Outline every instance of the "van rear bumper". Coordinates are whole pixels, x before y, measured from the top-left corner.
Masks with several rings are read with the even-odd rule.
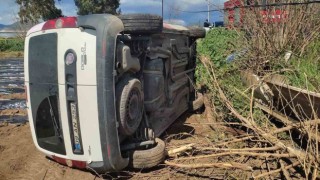
[[[99,125],[102,153],[103,161],[99,162],[93,162],[87,165],[97,172],[102,173],[121,170],[128,166],[129,160],[122,157],[121,154],[119,137],[118,136],[115,99],[115,77],[113,72],[115,72],[115,52],[117,35],[125,29],[121,20],[115,16],[106,14],[101,15],[96,15],[78,16],[78,26],[80,27],[92,29],[96,30],[97,40],[96,60],[97,78],[98,111]]]

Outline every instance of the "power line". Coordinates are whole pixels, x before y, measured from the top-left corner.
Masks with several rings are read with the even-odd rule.
[[[251,5],[235,6],[234,8],[230,8],[216,9],[211,10],[193,11],[188,11],[177,9],[174,10],[184,13],[200,13],[215,12],[228,10],[236,8],[250,8],[269,7],[284,6],[301,5],[313,4],[320,3],[320,1],[308,1],[306,2],[301,2],[283,3],[278,3],[263,5]]]
[[[222,11],[225,9],[217,9],[211,10],[207,11],[209,10],[197,11],[188,11],[176,9],[174,10],[185,13],[202,13],[213,12]]]

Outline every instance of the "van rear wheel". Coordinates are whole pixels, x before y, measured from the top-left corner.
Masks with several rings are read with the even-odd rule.
[[[149,149],[137,150],[131,151],[129,155],[130,155],[130,159],[129,164],[130,167],[136,169],[150,168],[154,167],[163,162],[166,155],[165,150],[165,142],[158,138],[155,139],[156,143],[155,146]]]
[[[158,33],[162,32],[163,26],[163,21],[162,17],[157,15],[143,14],[128,14],[124,15],[120,15],[119,17],[122,21],[124,25],[124,31],[125,33],[138,34],[151,34]]]

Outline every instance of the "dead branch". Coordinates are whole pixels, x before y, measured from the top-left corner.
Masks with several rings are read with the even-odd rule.
[[[286,146],[285,144],[275,137],[270,134],[265,132],[257,126],[254,122],[255,121],[250,121],[237,112],[233,107],[231,103],[225,95],[220,86],[215,76],[214,71],[210,71],[212,72],[212,79],[219,92],[221,98],[225,103],[227,107],[235,116],[258,134],[262,136],[262,137],[270,142],[275,145],[280,147],[285,150],[286,150],[293,156],[299,157],[299,158],[303,159],[306,157],[306,153],[302,151],[295,149],[296,148]]]
[[[296,123],[294,124],[293,122],[296,120],[293,120],[289,117],[286,116],[279,112],[275,110],[273,110],[265,106],[258,103],[256,103],[256,107],[257,107],[264,111],[270,115],[278,119],[283,122],[283,123],[294,127],[297,128],[301,127],[301,125],[310,126],[314,125],[318,125],[320,124],[320,120],[316,119],[317,120],[310,120],[302,122]]]
[[[313,171],[312,176],[312,180],[316,180],[318,176],[318,164],[316,164]]]
[[[198,156],[191,157],[179,158],[174,160],[180,161],[183,160],[189,160],[198,159],[209,158],[225,156],[235,155],[239,155],[257,157],[265,157],[282,158],[292,158],[297,157],[291,154],[287,154],[273,153],[260,153],[248,152],[234,151],[232,152],[226,152],[214,154]]]
[[[265,173],[259,174],[261,175],[253,176],[254,179],[258,179],[263,177],[268,176],[272,174],[278,173],[282,171],[282,168],[275,170]],[[299,165],[300,165],[300,162],[296,162],[291,165],[284,167],[285,170],[287,170]]]
[[[244,141],[249,140],[255,137],[256,136],[251,135],[249,136],[245,136],[247,137],[240,138],[225,142],[220,143],[215,145],[216,146],[226,146],[226,145],[238,142],[240,142]]]
[[[239,169],[246,171],[253,171],[253,169],[252,167],[245,164],[235,163],[236,162],[228,163],[219,163],[201,164],[189,164],[191,165],[183,164],[177,164],[172,162],[166,161],[165,160],[165,164],[171,166],[181,168],[191,169],[206,168],[210,168],[214,167],[217,168],[230,169],[234,168]]]
[[[259,148],[249,148],[237,149],[221,148],[212,148],[208,147],[210,148],[196,148],[203,151],[209,151],[207,150],[216,151],[235,151],[239,152],[244,151],[273,151],[281,149],[279,147],[275,147]]]
[[[190,125],[243,125],[240,123],[233,123],[223,122],[221,123],[185,123],[183,124]]]
[[[289,173],[287,169],[285,169],[285,165],[282,159],[279,160],[279,161],[281,168],[281,169],[283,173],[283,174],[287,180],[291,180],[290,174]]]
[[[217,89],[219,95],[221,100],[235,117],[237,118],[244,124],[258,135],[262,137],[268,141],[274,146],[280,147],[282,149],[288,152],[289,154],[290,155],[286,157],[296,157],[300,159],[301,161],[306,160],[306,156],[309,159],[313,159],[312,155],[308,154],[308,152],[305,152],[288,145],[285,144],[277,138],[272,135],[272,133],[268,133],[263,130],[259,127],[256,124],[253,120],[250,120],[244,117],[234,108],[232,104],[228,99],[221,88],[219,83],[217,79],[216,78],[215,72],[210,62],[207,57],[201,57],[200,59],[203,63],[207,70],[208,69],[210,73],[209,76],[211,80],[213,83],[215,89]],[[269,156],[264,156],[267,157],[271,157]],[[251,155],[253,155],[252,152]]]
[[[292,122],[289,117],[286,117],[279,113],[273,110],[268,110],[262,105],[260,105],[256,107],[258,107],[272,116],[276,118],[282,122],[283,123],[287,125],[285,128],[286,130],[284,131],[294,130],[298,131],[301,135],[305,135],[309,137],[309,139],[315,140],[320,143],[320,139],[319,135],[316,134],[311,132],[306,132],[305,129],[309,126],[313,126],[318,125],[320,124],[320,120],[311,120],[303,122],[295,123],[296,124],[292,123]],[[276,131],[282,130],[284,129],[279,129]]]
[[[174,149],[168,151],[168,155],[169,157],[173,157],[178,154],[185,152],[189,150],[192,150],[195,144],[190,144]]]
[[[276,118],[286,125],[288,126],[283,129],[279,129],[275,131],[277,132],[272,134],[277,134],[283,132],[288,131],[293,129],[298,131],[303,135],[307,135],[310,139],[314,139],[319,142],[320,142],[320,137],[317,135],[313,133],[309,132],[303,132],[300,128],[304,129],[306,128],[301,125],[307,126],[314,125],[319,125],[320,121],[320,120],[311,120],[298,123],[294,124],[293,122],[296,121],[287,116],[277,111],[263,105],[258,102],[256,102],[255,105],[255,107],[257,107],[270,115]],[[240,94],[241,95],[249,100],[250,98],[243,93],[237,90]]]
[[[302,135],[306,135],[311,139],[313,139],[319,142],[320,142],[320,137],[317,135],[313,133],[309,132],[303,132],[303,129],[307,128],[305,127],[307,126],[318,125],[320,124],[320,120],[311,120],[297,123],[293,123],[294,120],[276,111],[257,103],[256,106],[265,112],[281,121],[283,123],[287,125],[287,129],[291,130],[293,129],[299,131]]]

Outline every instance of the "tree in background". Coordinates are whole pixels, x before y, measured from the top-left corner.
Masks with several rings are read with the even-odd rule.
[[[113,14],[117,14],[117,11],[116,11],[120,4],[119,0],[74,0],[75,2],[75,4],[78,8],[78,15],[96,14],[107,13]]]
[[[55,1],[53,0],[16,0],[16,2],[20,7],[19,13],[18,14],[20,18],[20,22],[23,23],[36,23],[41,19],[45,21],[51,19],[57,18],[62,16],[62,11],[55,6]]]

